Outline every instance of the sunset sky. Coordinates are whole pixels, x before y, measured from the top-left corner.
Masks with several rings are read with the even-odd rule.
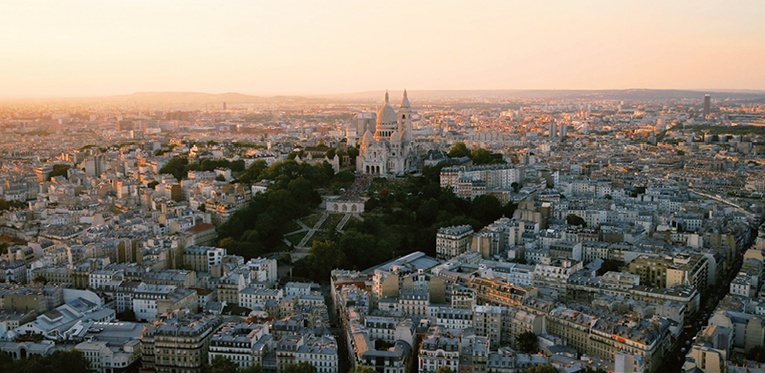
[[[615,88],[744,89],[765,90],[765,1],[507,1],[436,1],[228,0],[222,1],[172,0],[2,0],[0,7],[0,97],[94,96],[149,91],[239,92],[264,95],[341,93],[385,89],[607,89]]]

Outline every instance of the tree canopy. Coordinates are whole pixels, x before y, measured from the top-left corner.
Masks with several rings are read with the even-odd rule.
[[[50,174],[50,177],[62,176],[66,178],[67,176],[67,172],[71,167],[70,165],[66,164],[54,164],[52,168],[52,170]]]
[[[249,206],[234,213],[230,219],[219,228],[218,245],[227,249],[230,253],[248,258],[255,257],[278,250],[282,242],[283,236],[293,220],[305,216],[320,204],[321,198],[315,188],[327,185],[333,180],[334,172],[331,166],[325,162],[319,165],[313,166],[306,163],[299,164],[292,160],[278,162],[267,168],[263,167],[265,163],[256,162],[245,172],[250,173],[253,181],[268,179],[275,181],[266,192],[257,194]]]
[[[0,199],[0,211],[2,211],[21,208],[26,207],[26,203],[21,201],[7,201],[3,199]]]
[[[355,368],[350,371],[350,373],[376,373],[376,371],[374,368],[367,366],[356,366]]]
[[[282,373],[316,373],[317,371],[316,367],[304,361],[296,364],[286,364],[283,371],[282,369]]]
[[[469,150],[464,142],[458,142],[452,147],[448,153],[448,156],[454,158],[458,158],[468,156],[470,156],[470,150]]]
[[[160,174],[171,174],[178,180],[187,179],[189,171],[212,171],[218,168],[229,169],[233,172],[241,172],[245,171],[245,164],[244,160],[239,160],[231,161],[224,159],[205,158],[198,162],[190,163],[188,158],[184,156],[175,156],[168,161],[159,171]]]
[[[13,360],[11,356],[4,352],[0,352],[0,372],[11,373],[31,373],[35,372],[58,373],[85,372],[89,372],[89,364],[82,352],[75,350],[58,350],[47,356],[31,355],[28,358],[19,360]]]
[[[503,158],[502,154],[494,153],[482,148],[469,149],[464,142],[458,142],[452,147],[448,153],[448,156],[452,158],[469,157],[474,165],[499,164],[506,163]]]
[[[525,332],[516,336],[516,340],[518,348],[518,350],[524,353],[535,353],[539,351],[538,344],[538,340],[536,335],[532,332]]]
[[[586,222],[583,218],[578,216],[574,214],[569,214],[566,219],[567,224],[570,225],[586,227],[587,226]]]
[[[340,236],[313,247],[309,256],[294,263],[293,273],[298,276],[310,278],[318,282],[327,282],[330,270],[337,268],[362,270],[390,259],[416,251],[420,251],[435,257],[435,236],[439,227],[467,224],[478,230],[504,215],[511,217],[516,206],[510,203],[503,205],[494,197],[487,195],[481,196],[472,201],[460,199],[448,188],[441,189],[438,178],[440,167],[436,170],[426,166],[422,176],[411,176],[405,179],[393,181],[377,180],[371,189],[370,197],[365,206],[366,214],[363,221],[353,219],[348,222]],[[319,255],[333,255],[330,260]]]
[[[560,373],[557,368],[551,365],[537,365],[533,367],[529,368],[524,371],[524,373]]]

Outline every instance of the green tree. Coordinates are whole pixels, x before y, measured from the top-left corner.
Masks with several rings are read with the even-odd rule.
[[[33,282],[40,283],[44,285],[48,283],[48,279],[41,275],[37,275],[33,280]]]
[[[117,319],[121,321],[132,322],[136,322],[137,320],[135,313],[132,309],[126,309],[126,310],[120,313],[116,314]]]
[[[512,188],[515,193],[518,193],[521,187],[519,183],[518,182],[514,182],[510,184]]]
[[[255,364],[257,365],[251,365],[238,371],[240,373],[265,373],[265,372],[260,364]]]
[[[229,167],[230,168],[232,172],[243,172],[245,169],[245,161],[243,160],[236,160],[230,162]]]
[[[22,201],[7,201],[3,199],[0,199],[0,211],[2,211],[21,208],[26,207],[26,203]]]
[[[605,369],[601,368],[595,368],[588,366],[586,368],[583,373],[608,373]]]
[[[746,357],[747,359],[756,361],[761,363],[765,363],[765,347],[761,346],[756,346],[751,349],[746,353]]]
[[[446,366],[442,366],[436,370],[436,373],[454,373],[454,371],[450,368]]]
[[[229,359],[225,358],[221,356],[216,356],[211,360],[209,367],[209,373],[237,373],[238,367],[236,363]]]
[[[502,206],[498,199],[491,195],[481,195],[472,200],[470,211],[470,216],[478,221],[485,226],[501,217],[502,213]]]
[[[147,188],[152,189],[154,189],[159,183],[158,181],[154,180],[147,183]]]
[[[350,371],[350,373],[377,373],[375,369],[371,367],[367,366],[356,366],[355,368]]]
[[[423,225],[427,226],[432,225],[435,221],[437,217],[439,209],[438,202],[435,198],[431,198],[421,202],[417,211],[417,218]]]
[[[458,158],[463,157],[470,156],[471,153],[464,142],[457,142],[450,150],[447,155],[452,158]]]
[[[295,364],[287,364],[282,372],[283,373],[316,373],[317,371],[316,367],[306,362],[302,362]]]
[[[487,150],[482,148],[471,150],[470,157],[474,165],[479,165],[494,164],[501,163],[505,163],[503,159],[501,154],[493,153]]]
[[[60,350],[55,352],[47,357],[42,358],[42,366],[46,368],[38,371],[43,371],[53,373],[87,372],[89,371],[89,363],[85,358],[82,352],[73,349],[71,350]]]
[[[66,164],[54,164],[51,171],[50,176],[52,178],[58,176],[62,176],[66,178],[67,174],[67,172],[71,167],[70,165]]]
[[[349,157],[350,157],[352,161],[356,159],[356,158],[359,154],[359,149],[358,149],[355,147],[352,146],[347,148],[347,153]]]
[[[558,369],[551,365],[538,365],[533,367],[532,367],[525,370],[524,373],[559,373]]]
[[[159,171],[160,174],[172,174],[177,180],[181,180],[187,177],[188,171],[187,166],[189,165],[188,158],[185,157],[175,156],[168,161]]]
[[[337,268],[344,267],[346,263],[346,259],[344,253],[341,251],[336,243],[331,241],[313,241],[310,251],[310,256],[314,259],[313,278],[318,281],[326,281],[329,277],[332,270]]]
[[[570,225],[586,227],[587,226],[586,221],[582,218],[574,214],[569,214],[566,219],[567,224]]]
[[[535,353],[539,351],[538,346],[538,340],[536,335],[532,332],[525,332],[516,336],[516,340],[519,351],[526,353]]]
[[[345,256],[350,269],[364,269],[375,264],[369,262],[378,259],[377,240],[374,235],[360,232],[355,229],[347,229],[339,239],[338,246]]]
[[[325,152],[325,156],[329,159],[333,159],[334,158],[336,154],[336,150],[334,148],[330,148]]]

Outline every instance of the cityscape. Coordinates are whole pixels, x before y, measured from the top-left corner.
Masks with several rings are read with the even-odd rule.
[[[12,1],[0,6],[0,21],[19,37],[0,36],[9,53],[0,72],[0,372],[293,373],[765,373],[765,55],[765,5],[747,0],[730,6],[681,1],[660,5],[601,2],[533,4],[491,1],[475,6],[463,2],[246,2],[170,1],[158,3]],[[575,28],[566,17],[581,17]]]

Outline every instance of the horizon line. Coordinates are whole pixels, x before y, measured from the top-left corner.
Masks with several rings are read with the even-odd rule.
[[[724,89],[670,88],[592,88],[585,89],[569,88],[560,89],[554,88],[526,88],[522,89],[508,88],[492,88],[484,89],[478,88],[456,89],[411,89],[407,88],[391,89],[385,89],[331,93],[248,93],[236,91],[228,91],[220,92],[172,90],[162,91],[136,91],[128,93],[97,94],[91,95],[50,95],[28,96],[0,95],[0,101],[29,100],[55,100],[78,99],[101,99],[144,94],[193,94],[216,95],[236,94],[241,95],[266,98],[283,97],[324,97],[367,94],[387,91],[430,92],[476,92],[483,91],[492,92],[511,91],[522,92],[545,91],[555,92],[578,91],[586,92],[609,91],[681,91],[719,93],[760,93],[765,94],[765,89],[730,88]]]

